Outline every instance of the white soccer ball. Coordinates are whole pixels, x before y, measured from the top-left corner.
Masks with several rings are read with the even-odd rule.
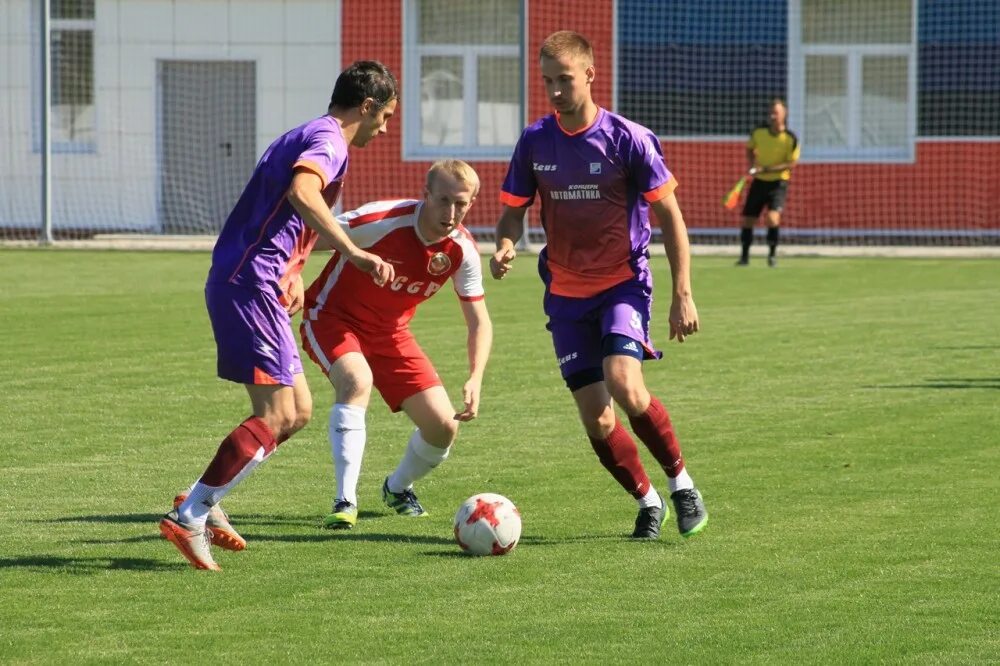
[[[502,555],[511,551],[517,545],[521,532],[521,517],[518,509],[510,500],[501,495],[493,493],[481,493],[468,498],[460,507],[455,517],[454,526],[455,539],[464,552],[474,555]]]

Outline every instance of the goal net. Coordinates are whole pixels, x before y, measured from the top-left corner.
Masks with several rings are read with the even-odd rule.
[[[788,126],[801,145],[782,216],[783,238],[798,243],[1000,245],[1000,185],[994,173],[1000,160],[1000,3],[990,0],[692,0],[681,2],[630,0],[385,0],[310,2],[256,0],[236,6],[226,0],[49,0],[51,217],[46,221],[43,207],[42,0],[5,0],[0,9],[0,240],[37,239],[47,224],[55,241],[108,234],[210,236],[216,235],[264,148],[282,132],[324,112],[337,72],[356,59],[381,59],[402,83],[400,108],[386,135],[352,154],[342,206],[350,208],[375,198],[420,197],[425,169],[435,159],[454,156],[474,164],[483,188],[467,224],[487,240],[499,212],[498,193],[514,143],[525,124],[551,111],[537,69],[538,48],[547,34],[565,28],[587,35],[595,49],[594,97],[598,103],[650,128],[659,136],[668,165],[680,184],[676,194],[695,243],[737,243],[741,209],[723,208],[721,198],[745,172],[747,136],[765,121],[772,98],[787,100]],[[543,241],[536,205],[528,215],[530,240]]]

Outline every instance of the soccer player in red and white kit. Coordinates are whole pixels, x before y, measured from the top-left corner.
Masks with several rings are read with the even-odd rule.
[[[329,378],[336,395],[329,419],[329,432],[337,489],[331,514],[324,519],[324,526],[336,529],[352,528],[357,522],[357,488],[366,440],[366,409],[374,386],[394,413],[403,410],[416,426],[397,469],[383,481],[382,498],[399,515],[419,517],[428,515],[413,492],[413,484],[447,459],[460,423],[477,417],[483,376],[492,343],[492,325],[485,305],[480,256],[473,238],[461,224],[481,186],[476,172],[460,159],[434,162],[427,173],[423,200],[376,201],[337,217],[353,243],[393,264],[396,279],[381,288],[337,251],[308,290],[300,332],[305,350]],[[469,376],[463,387],[463,409],[456,413],[432,364],[417,343],[408,325],[418,305],[437,293],[451,278],[466,322]]]
[[[584,429],[601,463],[640,506],[632,538],[655,539],[668,512],[663,498],[654,488],[643,467],[634,440],[617,419],[614,402],[627,414],[630,425],[666,473],[680,533],[687,538],[705,527],[709,516],[688,472],[669,415],[661,402],[646,389],[641,362],[661,357],[650,341],[649,329],[652,307],[652,277],[649,266],[650,209],[659,220],[674,285],[669,314],[670,338],[680,341],[699,330],[698,314],[691,294],[688,237],[674,191],[677,183],[666,167],[657,137],[646,128],[597,106],[590,92],[595,73],[592,46],[582,35],[567,30],[550,34],[541,47],[540,64],[545,90],[556,111],[527,127],[517,142],[500,197],[504,205],[497,227],[497,250],[490,262],[492,277],[501,280],[511,267],[527,208],[538,194],[547,242],[539,257],[539,272],[545,284],[544,307],[562,377],[574,397]]]

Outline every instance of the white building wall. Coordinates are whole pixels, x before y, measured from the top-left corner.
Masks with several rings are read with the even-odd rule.
[[[29,19],[29,3],[10,0],[0,4],[0,105],[0,213],[3,219],[27,223],[26,209],[35,209],[34,226],[38,226],[39,193],[40,181],[37,166],[38,162],[30,152],[27,145],[30,129],[30,83],[31,67],[29,37],[26,27]]]
[[[228,60],[256,61],[256,155],[285,130],[325,113],[334,82],[341,69],[340,2],[301,0],[97,0],[95,8],[94,75],[97,136],[93,152],[53,153],[53,226],[57,229],[85,228],[112,231],[130,229],[158,231],[157,59]],[[0,3],[0,236],[3,228],[37,228],[40,223],[40,158],[37,148],[39,138],[31,126],[38,107],[39,81],[31,81],[38,67],[37,42],[37,0],[5,0]]]

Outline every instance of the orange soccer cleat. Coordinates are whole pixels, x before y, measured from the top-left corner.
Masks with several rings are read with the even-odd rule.
[[[238,534],[231,524],[225,511],[217,503],[209,512],[206,524],[210,531],[212,544],[224,549],[232,551],[240,551],[246,549],[246,540]],[[187,494],[179,494],[174,499],[174,508],[178,509],[187,497]]]
[[[161,533],[165,538],[172,542],[187,560],[197,569],[218,571],[222,568],[214,561],[210,551],[211,539],[211,531],[206,528],[199,530],[193,529],[180,521],[176,509],[164,516],[161,520],[159,525]]]

